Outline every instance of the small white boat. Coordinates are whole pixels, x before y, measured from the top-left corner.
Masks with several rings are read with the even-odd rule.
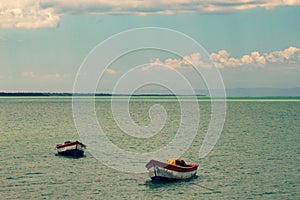
[[[148,169],[150,178],[155,181],[176,180],[187,179],[192,177],[196,175],[198,166],[198,164],[194,163],[188,164],[182,159],[172,159],[167,162],[168,163],[158,161],[156,160],[152,160],[146,164],[146,168]]]
[[[73,142],[67,141],[62,144],[56,144],[56,149],[59,155],[70,156],[83,156],[86,145],[78,141]]]

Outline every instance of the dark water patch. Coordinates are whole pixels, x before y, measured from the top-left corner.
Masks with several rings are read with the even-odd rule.
[[[25,175],[37,175],[44,174],[46,173],[40,172],[27,172],[29,173],[25,173]]]
[[[20,176],[12,177],[8,177],[5,179],[10,180],[18,180],[27,178],[31,178],[29,177],[25,175],[26,176],[22,175]]]
[[[288,195],[289,193],[282,191],[266,191],[261,193],[255,194],[253,195],[258,196],[270,196],[270,195],[279,197],[281,195]]]
[[[120,181],[138,181],[134,178],[121,178]]]
[[[42,193],[41,195],[42,197],[46,197],[53,196],[53,193]]]
[[[52,182],[48,182],[47,184],[52,185],[58,185],[65,184],[65,182],[63,181],[50,181]]]
[[[283,158],[277,157],[269,157],[271,158],[267,158],[267,160],[272,160],[270,161],[275,160],[283,160]]]

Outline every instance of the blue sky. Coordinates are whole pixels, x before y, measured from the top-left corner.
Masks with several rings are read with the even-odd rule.
[[[76,74],[83,60],[96,45],[113,35],[133,28],[152,27],[159,27],[171,29],[184,33],[195,40],[204,47],[220,71],[226,88],[261,87],[274,87],[287,88],[300,86],[300,2],[291,0],[283,1],[249,1],[241,0],[236,1],[226,0],[221,3],[217,1],[201,1],[183,0],[169,1],[165,4],[158,1],[140,3],[140,1],[110,1],[102,0],[74,1],[65,0],[43,1],[27,0],[26,1],[0,2],[0,91],[35,91],[68,92],[72,91]],[[175,69],[181,69],[185,63],[184,58],[180,58],[164,53],[149,53],[148,63],[154,62],[169,65]],[[125,68],[130,69],[134,63],[127,60],[140,59],[137,53],[136,57],[132,56],[118,66],[112,66],[112,69],[106,71],[106,80],[116,80],[121,74],[126,72]],[[194,63],[201,65],[201,57],[195,51],[193,55],[184,55]],[[114,84],[112,81],[105,84]]]

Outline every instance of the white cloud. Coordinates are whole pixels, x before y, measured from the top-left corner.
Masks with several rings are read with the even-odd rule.
[[[117,74],[121,72],[119,70],[115,70],[108,68],[105,70],[106,73],[111,74]]]
[[[283,0],[283,3],[287,5],[295,5],[299,4],[299,0]]]
[[[150,62],[147,66],[141,68],[143,69],[140,70],[147,72],[155,70],[161,71],[162,70],[186,70],[190,69],[194,67],[205,68],[211,68],[211,65],[205,62],[201,59],[201,54],[199,53],[193,53],[193,54],[185,56],[181,59],[172,58],[168,58],[163,61],[162,61],[158,58],[155,59],[151,61]]]
[[[182,59],[168,58],[163,61],[162,61],[158,58],[157,57],[154,61],[150,61],[150,64],[142,68],[142,71],[149,71],[154,69],[163,70],[185,69],[189,69],[194,67],[205,68],[211,68],[211,65],[205,62],[201,59],[201,54],[199,53],[193,53],[193,54],[186,56],[185,55]]]
[[[41,0],[42,5],[47,6],[66,11],[67,10],[70,12],[74,12],[74,11],[110,14],[138,14],[142,15],[153,14],[163,14],[186,13],[193,13],[216,12],[227,12],[250,9],[255,7],[272,8],[278,6],[288,5],[291,6],[296,5],[300,5],[300,2],[296,0],[258,0],[254,1],[244,0],[222,0],[224,1],[216,0],[167,0],[169,1],[153,0],[149,1],[147,0],[141,1],[143,0],[113,0],[76,0],[78,1],[70,0]]]
[[[251,8],[262,7],[266,9],[287,5],[289,6],[300,5],[300,0],[255,0],[257,1],[241,0],[171,0],[165,1],[157,0],[145,1],[139,0],[76,0],[10,0],[6,1],[2,0],[0,6],[0,27],[38,28],[43,27],[56,27],[59,21],[61,15],[70,14],[133,14],[137,15],[160,14],[164,14],[199,13],[211,13],[218,12],[220,13],[251,9]]]
[[[180,60],[169,58],[164,61],[164,62],[159,59],[160,58],[153,59],[155,60],[150,61],[149,65],[145,66],[141,68],[141,71],[148,72],[155,70],[159,70],[157,71],[164,70],[173,70],[173,69],[182,67],[182,61]]]
[[[268,58],[270,62],[284,62],[284,60],[287,60],[295,57],[294,56],[298,51],[299,53],[300,49],[292,46],[282,51],[275,51],[271,53],[268,56],[267,54],[267,58]]]
[[[55,74],[45,74],[40,76],[40,79],[43,80],[59,80],[64,78],[64,75],[57,73],[53,73]]]
[[[225,50],[221,50],[217,53],[211,53],[210,57],[214,63],[217,68],[221,69],[229,67],[241,67],[246,66],[259,67],[263,67],[268,64],[276,63],[299,64],[300,66],[300,49],[292,46],[288,48],[281,51],[274,51],[270,53],[266,53],[262,54],[257,51],[253,52],[248,55],[244,55],[238,58],[231,57],[229,53]],[[182,59],[178,59],[168,58],[163,61],[157,58],[150,62],[150,64],[142,68],[142,71],[148,71],[156,69],[160,70],[175,69],[189,69],[193,67],[205,68],[207,69],[212,67],[211,64],[206,62],[201,59],[201,53],[194,53],[188,56],[184,56]]]
[[[15,0],[13,1],[1,1],[0,6],[0,27],[9,28],[13,27],[22,28],[31,28],[52,27],[56,27],[59,21],[59,15],[55,13],[54,8],[48,7],[50,8],[41,8],[39,1],[35,0]]]
[[[30,78],[34,78],[35,76],[34,72],[30,71],[27,71],[22,73],[22,77]]]
[[[260,55],[260,53],[256,51],[257,52],[253,52],[252,51],[251,56],[255,62],[259,65],[263,65],[267,63],[266,62],[265,57]],[[250,62],[249,64],[251,64]]]
[[[250,64],[254,62],[254,60],[251,56],[247,55],[245,55],[241,58],[241,62],[245,64]]]
[[[261,66],[261,67],[267,64],[272,63],[283,63],[287,62],[287,63],[291,62],[296,63],[295,59],[299,58],[300,49],[292,46],[288,48],[281,51],[274,51],[270,53],[266,54],[268,53],[261,54],[257,51],[253,52],[249,55],[244,55],[240,58],[238,58],[230,57],[229,53],[226,52],[228,51],[222,50],[217,53],[211,53],[211,55],[210,55],[212,59],[215,63],[218,68],[231,67],[236,67],[248,65]],[[298,59],[298,63],[300,64],[300,62]]]
[[[45,80],[43,81],[48,80],[65,80],[70,78],[71,77],[70,74],[53,73],[49,73],[43,74],[37,73],[30,71],[26,71],[21,74],[21,76],[24,78],[28,78],[38,80]]]

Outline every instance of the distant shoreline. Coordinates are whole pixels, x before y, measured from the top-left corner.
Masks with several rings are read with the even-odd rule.
[[[195,95],[185,95],[167,94],[131,94],[133,95],[125,94],[119,94],[101,93],[92,94],[82,93],[75,93],[77,94],[69,93],[52,93],[34,92],[0,92],[0,97],[55,97],[59,96],[63,97],[78,96],[98,96],[102,97],[121,96],[135,96],[139,97],[139,96],[143,97],[152,96],[158,96],[156,97],[163,96],[168,96],[172,97],[179,96],[193,96]],[[195,96],[206,96],[206,95],[199,94]]]
[[[71,93],[64,93],[32,92],[0,92],[0,97],[26,97],[45,98],[50,97],[48,98],[54,97],[52,98],[59,97],[71,97],[69,98],[76,97],[101,97],[105,98],[116,97],[127,97],[146,98],[150,97],[149,98],[153,97],[154,98],[165,97],[169,98],[184,97],[188,98],[189,97],[195,97],[195,95],[187,95],[181,94],[183,95],[169,94],[131,94],[133,95],[125,94],[121,94],[99,93],[94,94],[80,93],[75,94]],[[285,96],[275,95],[273,96],[226,96],[226,99],[258,99],[300,99],[300,96],[293,95],[289,96]],[[224,99],[224,97],[212,97],[208,95],[197,94],[196,96],[197,98],[210,99]]]
[[[35,92],[0,92],[0,96],[7,97],[44,97],[59,96],[94,96],[91,94],[75,94],[73,95],[73,93],[59,93]],[[111,96],[113,95],[107,94],[98,94],[96,95],[105,96]]]
[[[224,98],[224,90],[220,89],[214,89],[208,90],[202,89],[198,89],[193,91],[194,92],[192,95],[190,90],[180,90],[174,93],[170,93],[170,91],[141,91],[138,93],[133,94],[123,93],[113,93],[107,92],[89,93],[85,92],[81,93],[65,92],[55,92],[23,91],[0,91],[0,97],[71,97],[75,96],[88,97],[101,97],[105,98],[114,97],[153,97],[157,98],[162,97],[189,97],[196,96],[200,98],[219,98],[215,96],[220,94],[220,98]],[[258,98],[256,97],[272,98],[276,97],[283,98],[300,97],[300,87],[296,87],[292,88],[225,88],[226,98]],[[213,94],[214,97],[211,97],[210,94]]]

